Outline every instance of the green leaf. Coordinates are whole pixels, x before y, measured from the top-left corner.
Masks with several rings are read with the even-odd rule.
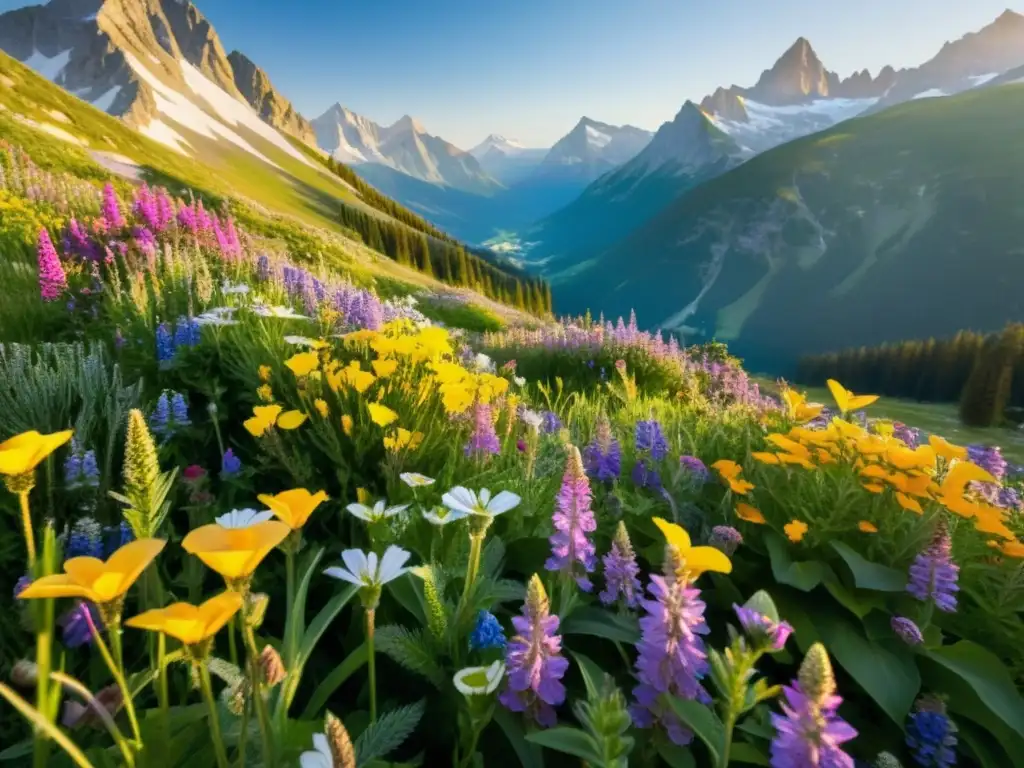
[[[440,691],[443,687],[445,676],[444,671],[436,659],[431,645],[424,636],[423,630],[411,631],[399,625],[387,625],[376,630],[377,648],[403,667],[418,674],[428,680]]]
[[[705,744],[708,748],[713,764],[717,765],[724,749],[725,733],[723,724],[709,707],[696,701],[683,699],[668,695],[667,699],[674,712],[678,715],[685,725],[691,729]]]
[[[1005,751],[995,739],[981,727],[962,719],[957,724],[958,730],[957,737],[961,743],[960,749],[972,757],[983,768],[1001,768],[1015,763],[1007,757]]]
[[[600,695],[601,685],[604,679],[605,674],[598,665],[586,656],[574,652],[570,652],[580,669],[587,690],[588,698],[595,698]]]
[[[901,592],[906,588],[907,578],[906,573],[865,559],[856,551],[844,543],[834,540],[831,545],[844,561],[853,576],[855,586],[860,589],[868,589],[883,592]]]
[[[658,743],[657,747],[658,755],[672,768],[696,768],[696,763],[692,751],[688,748],[680,747],[665,740]]]
[[[497,707],[494,711],[493,720],[501,728],[517,756],[522,768],[544,768],[543,754],[540,746],[527,741],[518,720],[502,707]]]
[[[927,651],[926,655],[961,679],[991,712],[1019,736],[1024,737],[1024,699],[1014,685],[1007,668],[996,656],[986,649],[968,640],[962,640],[952,645]]]
[[[350,585],[342,592],[336,595],[323,607],[310,624],[303,637],[297,655],[296,665],[301,669],[311,656],[312,652],[319,640],[330,624],[358,591],[356,585]]]
[[[788,585],[805,592],[810,592],[822,582],[829,569],[823,563],[816,561],[807,561],[795,562],[791,559],[785,542],[777,535],[769,532],[765,537],[765,541],[769,554],[773,576],[777,582]]]
[[[830,574],[825,578],[824,586],[840,605],[846,608],[861,620],[874,610],[884,610],[885,602],[881,593],[847,589],[834,575]]]
[[[284,635],[285,644],[284,651],[284,661],[288,668],[296,663],[297,647],[292,647],[293,643],[303,636],[305,632],[305,614],[308,591],[312,578],[324,553],[324,548],[318,548],[310,554],[295,593],[295,598],[292,604],[292,614],[285,619],[287,623]]]
[[[356,760],[357,768],[363,768],[373,761],[386,755],[401,745],[416,728],[425,711],[425,701],[420,701],[413,705],[402,707],[383,714],[363,731],[355,742]]]
[[[422,595],[416,583],[421,580],[408,573],[388,583],[389,592],[417,621],[422,626],[426,625],[426,614]]]
[[[640,635],[638,622],[635,617],[617,614],[591,607],[584,606],[574,611],[561,623],[560,630],[564,635],[588,635],[632,645],[639,641]]]
[[[769,760],[762,750],[749,743],[739,742],[732,745],[730,752],[730,763],[735,762],[743,763],[761,766],[769,766]]]
[[[341,664],[333,668],[330,673],[317,687],[311,697],[302,715],[302,719],[312,719],[317,717],[333,693],[338,688],[353,674],[367,662],[367,648],[364,642],[353,651],[349,653]]]
[[[584,731],[571,727],[560,726],[528,734],[525,738],[528,742],[561,752],[573,755],[596,765],[602,764],[601,756],[595,748],[592,740]]]
[[[893,645],[885,646],[867,639],[861,627],[834,609],[827,607],[814,613],[815,625],[825,646],[833,657],[897,725],[902,726],[920,689],[921,679],[912,654],[902,646]]]

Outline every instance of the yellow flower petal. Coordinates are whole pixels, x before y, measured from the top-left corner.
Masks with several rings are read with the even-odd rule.
[[[858,522],[858,527],[861,532],[868,533],[878,533],[878,528],[874,524],[866,520],[862,520]]]
[[[792,520],[784,526],[784,530],[790,541],[795,543],[800,542],[808,531],[808,526],[805,522],[797,520]]]
[[[721,551],[713,547],[699,546],[690,549],[684,555],[685,566],[694,579],[705,572],[732,573],[732,564],[728,557]]]
[[[284,523],[277,521],[266,521],[245,528],[227,529],[215,524],[203,526],[189,533],[182,542],[182,546],[186,551],[199,557],[205,564],[228,580],[236,580],[250,575],[271,550],[278,546],[288,535],[291,529]]]
[[[285,365],[298,377],[304,377],[319,367],[320,358],[318,353],[314,351],[310,351],[297,354],[285,361]]]
[[[129,619],[125,622],[126,626],[164,633],[177,639],[185,645],[195,645],[215,635],[242,607],[242,595],[233,591],[227,591],[208,600],[198,607],[182,601],[160,609],[150,610]]]
[[[0,474],[11,476],[23,474],[32,471],[53,452],[70,440],[73,435],[72,430],[49,434],[42,434],[33,430],[12,437],[0,444]]]
[[[57,574],[42,577],[34,581],[17,596],[21,599],[35,599],[62,598],[66,597],[92,599],[91,591],[78,584],[68,574]]]
[[[259,501],[274,513],[276,517],[294,530],[302,528],[308,520],[314,510],[329,497],[322,490],[314,494],[303,488],[297,488],[279,493],[275,496],[264,494],[258,496]]]
[[[371,403],[367,406],[369,411],[371,420],[379,426],[384,427],[398,419],[398,414],[386,406],[381,405],[377,403]]]
[[[944,458],[948,461],[955,459],[966,459],[967,455],[967,449],[950,443],[941,437],[936,435],[929,435],[929,443],[938,455]]]
[[[386,359],[382,360],[374,360],[371,364],[376,374],[379,378],[384,378],[394,373],[398,366],[398,361],[391,359]]]
[[[277,421],[277,426],[282,429],[287,430],[292,430],[297,428],[303,424],[307,418],[306,414],[296,410],[291,410],[282,414]]]
[[[668,544],[679,550],[681,554],[685,555],[691,548],[691,541],[689,535],[682,527],[677,524],[669,522],[659,517],[654,517],[653,521],[665,537]]]
[[[765,524],[766,520],[760,511],[752,506],[741,502],[736,505],[736,515],[742,520],[756,524]]]
[[[329,415],[329,407],[327,403],[322,398],[318,398],[314,401],[314,405],[317,411],[322,418],[327,418]]]
[[[351,436],[353,428],[353,420],[351,416],[347,414],[343,414],[341,418],[342,426],[344,432],[346,436]]]

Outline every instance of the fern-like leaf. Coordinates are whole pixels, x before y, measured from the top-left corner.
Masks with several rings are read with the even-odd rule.
[[[398,625],[387,625],[376,630],[376,647],[403,667],[422,676],[440,690],[444,683],[444,672],[432,653],[432,645],[422,630],[411,631]]]
[[[371,723],[356,740],[355,747],[357,757],[356,764],[357,768],[363,768],[373,761],[386,755],[400,746],[416,728],[425,711],[425,702],[421,701],[414,704],[396,709],[382,715],[375,723]]]

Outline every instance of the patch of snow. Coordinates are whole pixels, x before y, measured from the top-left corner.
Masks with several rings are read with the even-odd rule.
[[[607,146],[612,141],[612,137],[588,125],[586,128],[586,136],[588,144],[600,148]]]
[[[981,75],[973,76],[967,78],[971,81],[972,87],[977,87],[982,85],[999,76],[1000,73],[989,73]]]
[[[854,99],[837,99],[819,99],[803,104],[780,106],[771,106],[744,99],[742,103],[747,113],[747,121],[733,121],[717,117],[711,117],[712,124],[735,139],[745,153],[757,153],[799,137],[820,131],[863,113],[877,102],[876,98]]]
[[[346,136],[343,128],[339,127],[337,134],[339,143],[332,153],[335,159],[342,162],[351,163],[362,163],[369,162],[364,154],[358,149],[350,144]]]
[[[220,138],[226,139],[246,151],[275,167],[279,167],[239,135],[177,91],[165,84],[146,68],[128,52],[124,52],[125,59],[131,68],[153,89],[156,106],[158,112],[194,132],[213,140]],[[162,121],[156,120],[141,131],[151,138],[182,152],[181,143],[188,145],[181,136]]]
[[[139,180],[143,177],[141,167],[133,160],[123,155],[111,152],[96,150],[90,150],[89,155],[100,165],[111,172],[131,180]]]
[[[943,97],[949,95],[944,91],[937,88],[932,88],[912,96],[912,100],[924,98],[930,98]]]
[[[66,123],[70,122],[69,118],[63,113],[58,110],[52,109],[51,110],[47,110],[47,114],[59,122]]]
[[[108,112],[119,94],[121,89],[120,86],[114,86],[96,99],[92,101],[93,106],[102,111]]]
[[[55,80],[63,71],[67,65],[70,58],[71,50],[69,49],[51,58],[45,56],[34,48],[32,55],[27,59],[23,63],[51,81]]]
[[[283,135],[263,121],[248,104],[244,103],[233,97],[207,78],[201,72],[186,61],[180,63],[186,83],[190,89],[210,105],[224,122],[229,124],[245,128],[257,134],[280,149],[293,158],[313,168],[317,167],[293,146]]]
[[[32,119],[17,114],[16,118],[20,122],[28,126],[46,133],[67,142],[80,146],[88,146],[87,142],[57,126],[47,123],[40,123]]]

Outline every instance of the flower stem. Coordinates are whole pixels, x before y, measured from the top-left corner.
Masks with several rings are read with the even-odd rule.
[[[96,646],[100,652],[122,694],[124,706],[131,725],[136,747],[142,744],[142,741],[131,692],[126,683],[120,663],[115,661],[107,644],[91,619],[89,623]],[[116,646],[117,659],[121,658],[119,627],[108,627],[108,634],[111,640],[111,645]]]
[[[470,551],[462,599],[463,607],[468,603],[469,594],[478,574],[484,536],[480,534],[470,533]]]
[[[49,680],[50,676],[52,645],[53,600],[45,600],[42,609],[43,619],[37,629],[36,657],[37,673],[37,710],[50,721],[51,708]],[[36,768],[45,768],[49,761],[49,742],[40,732],[35,735],[34,750],[34,764]]]
[[[238,764],[239,768],[244,768],[246,763],[247,751],[247,739],[249,727],[249,703],[247,699],[243,697],[243,708],[241,722],[241,730],[239,735],[238,748]]]
[[[235,617],[232,617],[229,622],[228,629],[229,657],[232,664],[236,666],[238,665],[238,657],[236,643],[236,621]]]
[[[157,689],[160,711],[165,734],[170,744],[169,698],[166,653],[166,636],[160,632],[158,639],[158,682]]]
[[[211,725],[211,735],[218,764],[218,768],[229,768],[229,765],[223,740],[221,734],[219,715],[216,703],[213,694],[211,681],[207,665],[204,661],[200,666],[199,673],[202,691],[209,710]]]
[[[375,645],[374,641],[375,629],[375,609],[366,609],[366,629],[367,663],[369,679],[370,709],[370,715],[371,723],[376,721],[377,715],[376,679],[375,656]]]
[[[31,573],[35,567],[36,557],[36,547],[29,502],[29,490],[18,493],[21,512],[22,522],[27,551],[29,572]]]
[[[243,633],[245,638],[248,654],[248,664],[251,683],[252,695],[261,733],[262,747],[265,767],[275,765],[273,758],[272,729],[271,724],[266,708],[266,704],[262,694],[262,682],[258,662],[259,655],[256,646],[253,630],[246,615],[243,619]]]
[[[295,628],[292,615],[295,599],[295,554],[290,546],[286,551],[286,608],[285,621],[286,635],[285,642],[286,662],[289,670],[294,663],[295,649]]]

